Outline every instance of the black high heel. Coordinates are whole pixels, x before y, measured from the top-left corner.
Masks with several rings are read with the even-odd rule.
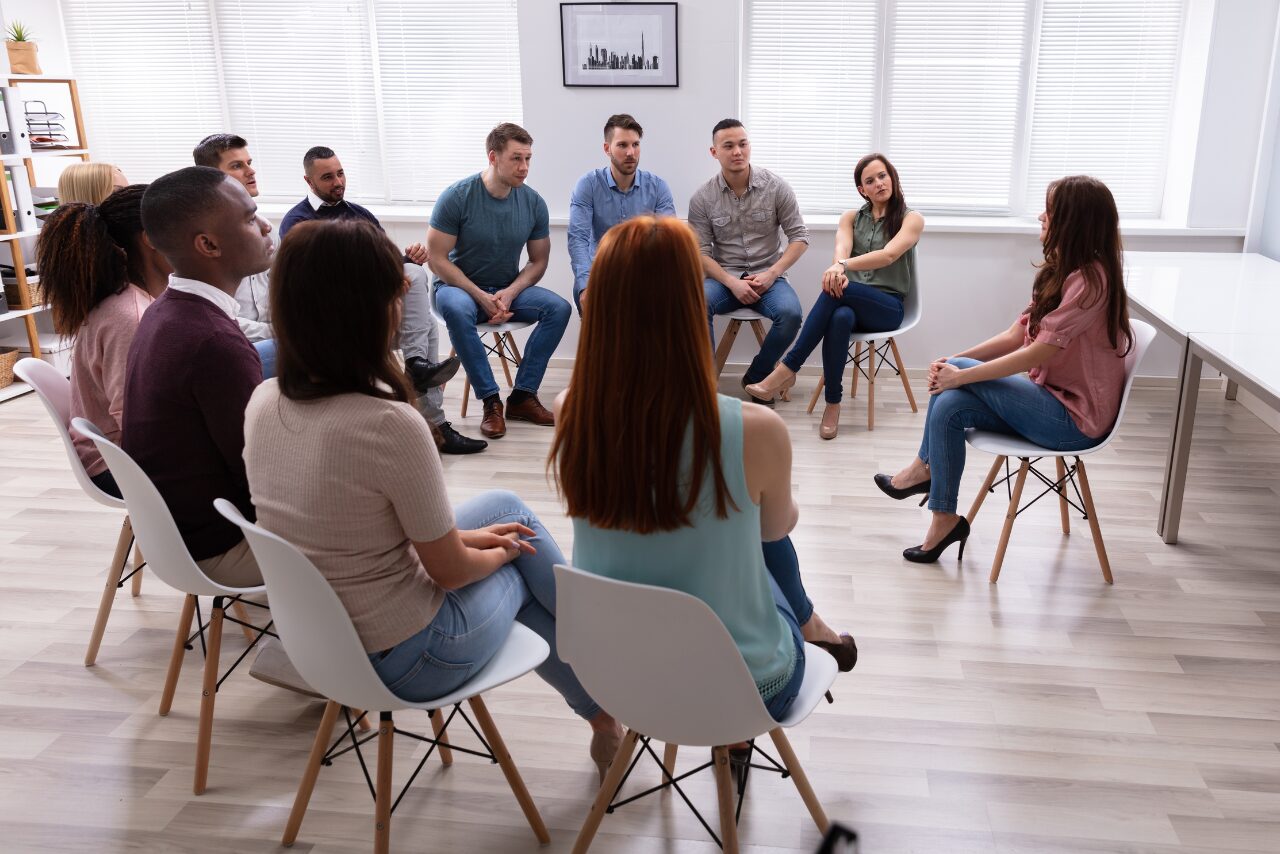
[[[824,650],[836,660],[839,672],[847,672],[852,670],[858,661],[858,651],[855,640],[847,633],[840,633],[840,643],[834,643],[826,641],[814,641],[813,644]]]
[[[970,533],[970,527],[966,518],[961,517],[952,530],[937,543],[933,548],[926,550],[919,546],[908,548],[903,551],[903,556],[906,560],[917,563],[935,563],[941,555],[952,543],[959,542],[958,560],[962,559],[965,542]]]
[[[920,506],[924,506],[927,501],[931,485],[931,479],[909,487],[900,489],[892,486],[892,476],[880,473],[875,475],[873,479],[878,488],[888,496],[896,500],[901,500],[907,497],[919,494],[925,494],[920,502]]]

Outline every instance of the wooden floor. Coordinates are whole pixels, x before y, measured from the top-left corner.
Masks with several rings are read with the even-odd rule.
[[[1274,852],[1280,850],[1280,437],[1216,389],[1202,392],[1180,545],[1164,546],[1153,530],[1173,402],[1171,388],[1139,388],[1115,443],[1090,460],[1090,474],[1117,584],[1103,585],[1086,524],[1077,518],[1070,536],[1060,534],[1057,506],[1046,500],[1019,518],[998,587],[986,578],[1003,515],[1002,495],[991,496],[960,564],[953,549],[936,567],[905,564],[899,551],[920,541],[926,511],[882,497],[870,477],[900,467],[915,450],[924,416],[911,414],[899,387],[879,385],[876,430],[867,434],[862,396],[846,408],[843,433],[832,443],[817,438],[818,414],[804,415],[807,388],[779,410],[792,426],[801,517],[795,537],[810,594],[829,623],[855,633],[863,656],[856,670],[836,681],[836,705],[822,707],[790,736],[829,814],[861,832],[864,852]],[[275,851],[322,706],[235,673],[219,694],[209,792],[198,798],[190,793],[199,692],[199,652],[189,653],[173,712],[164,720],[155,713],[180,597],[150,577],[136,600],[121,591],[96,667],[83,668],[84,650],[120,518],[81,495],[39,401],[30,395],[0,406],[0,848],[4,851]],[[595,789],[586,727],[533,675],[490,694],[490,707],[554,838],[548,851],[569,851]],[[394,815],[393,851],[540,851],[497,767],[459,755],[447,771],[432,761]],[[501,486],[522,493],[569,552],[571,531],[542,472],[551,431],[517,423],[482,456],[445,459],[454,499]],[[331,854],[371,848],[373,803],[351,756],[323,771],[295,850]],[[650,798],[605,818],[594,851],[706,853],[715,849],[677,797]],[[790,782],[754,773],[739,833],[747,851],[813,851],[820,840]],[[960,500],[967,507],[990,459],[974,453]],[[714,787],[710,777],[690,784],[691,797],[714,816]],[[547,401],[568,377],[556,368],[544,386]],[[400,779],[416,751],[400,739]],[[458,428],[478,436],[479,407]],[[398,720],[403,727],[426,729],[421,715]],[[228,631],[226,645],[241,650],[243,639]],[[446,408],[457,413],[456,382]]]

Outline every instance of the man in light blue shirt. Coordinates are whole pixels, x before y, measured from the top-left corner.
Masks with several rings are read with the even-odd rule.
[[[609,166],[588,172],[577,183],[571,196],[568,246],[574,278],[573,295],[580,314],[591,265],[599,241],[607,230],[622,221],[641,214],[676,216],[674,203],[667,183],[655,175],[638,169],[642,126],[629,114],[616,114],[609,117],[604,128],[604,150],[610,162]]]

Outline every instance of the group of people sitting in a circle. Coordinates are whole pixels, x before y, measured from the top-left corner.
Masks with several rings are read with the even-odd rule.
[[[574,527],[572,564],[590,573],[681,590],[706,601],[734,638],[771,714],[783,718],[804,677],[806,641],[834,656],[841,670],[857,662],[857,645],[818,616],[806,592],[791,538],[800,513],[792,490],[791,440],[784,421],[767,407],[718,393],[707,318],[749,305],[770,317],[774,328],[742,381],[757,402],[768,402],[795,382],[797,371],[821,342],[828,406],[822,436],[836,435],[842,376],[850,332],[893,330],[902,321],[904,297],[916,286],[915,251],[925,220],[908,207],[893,163],[881,154],[867,155],[852,178],[865,203],[842,217],[821,293],[801,327],[799,304],[784,275],[808,245],[793,192],[780,177],[751,165],[745,127],[732,119],[714,126],[711,151],[722,170],[691,198],[688,224],[673,217],[669,191],[660,179],[638,170],[640,129],[630,116],[612,116],[604,129],[609,165],[585,176],[574,192],[570,240],[581,331],[570,382],[547,411],[536,398],[549,356],[568,316],[539,288],[549,245],[546,205],[525,183],[533,141],[520,127],[500,124],[488,141],[489,167],[452,186],[436,206],[426,244],[401,249],[367,212],[342,198],[346,177],[329,149],[308,152],[307,195],[273,253],[269,226],[257,213],[251,160],[241,138],[211,136],[219,169],[198,165],[77,202],[70,194],[48,220],[40,237],[39,270],[55,324],[75,341],[72,409],[124,445],[164,496],[193,559],[226,585],[261,584],[261,573],[237,528],[212,507],[216,497],[298,546],[330,582],[349,613],[375,670],[395,694],[422,701],[452,691],[483,667],[518,620],[547,640],[553,653],[537,671],[593,729],[590,754],[603,774],[623,735],[619,723],[590,697],[555,651],[556,594],[552,566],[568,560],[535,514],[514,493],[494,490],[453,507],[440,457],[442,411],[421,406],[451,371],[418,330],[423,307],[409,305],[422,282],[406,272],[426,261],[438,277],[436,298],[494,438],[506,430],[493,376],[470,363],[485,322],[516,318],[545,322],[541,340],[535,329],[505,414],[555,427],[546,463]],[[1027,437],[1046,448],[1081,450],[1109,433],[1118,412],[1130,345],[1117,212],[1111,193],[1101,181],[1072,175],[1049,186],[1028,306],[1004,332],[955,355],[937,359],[928,369],[930,399],[919,454],[895,475],[877,475],[874,482],[893,499],[927,494],[932,522],[904,558],[935,562],[950,544],[966,540],[967,522],[956,514],[966,429],[974,427]],[[251,345],[238,295],[247,285],[266,325],[274,377],[264,381],[262,348]],[[76,438],[81,461],[99,486],[119,494],[109,471],[84,437]],[[395,353],[408,336],[424,339],[407,368]]]

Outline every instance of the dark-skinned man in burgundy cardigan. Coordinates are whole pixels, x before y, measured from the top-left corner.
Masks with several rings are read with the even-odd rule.
[[[273,249],[268,235],[272,226],[257,215],[257,205],[238,181],[211,167],[193,166],[170,173],[150,184],[141,202],[145,236],[174,269],[168,288],[143,314],[128,355],[122,425],[124,449],[150,477],[167,504],[192,558],[211,579],[234,587],[262,584],[261,573],[238,527],[222,518],[212,506],[214,498],[228,498],[251,520],[254,516],[243,459],[245,407],[263,374],[258,354],[237,325],[235,292],[242,279],[268,269]]]

